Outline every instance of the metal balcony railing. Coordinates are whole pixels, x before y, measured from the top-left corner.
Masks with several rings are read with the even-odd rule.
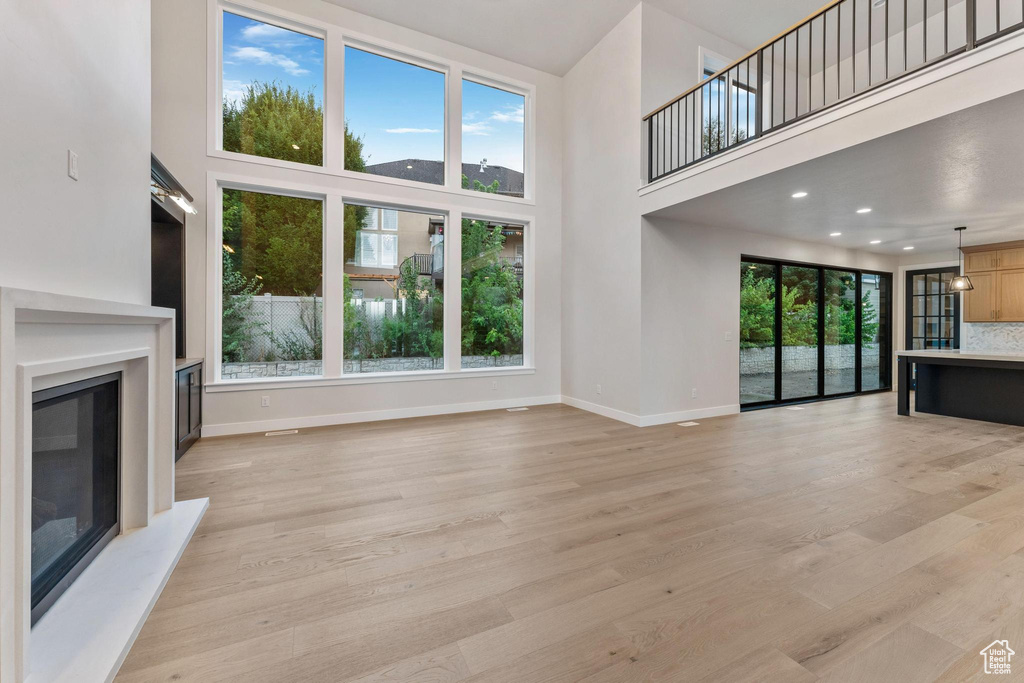
[[[649,183],[923,68],[1024,28],[1024,0],[833,0],[828,5],[644,117]]]

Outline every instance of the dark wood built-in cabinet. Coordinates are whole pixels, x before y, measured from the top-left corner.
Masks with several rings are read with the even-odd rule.
[[[202,396],[203,358],[185,359],[186,302],[185,284],[186,230],[186,212],[173,198],[184,199],[191,203],[192,198],[156,157],[152,155],[151,176],[152,181],[151,204],[151,301],[154,306],[170,308],[175,311],[175,341],[177,362],[176,375],[176,460],[182,456],[200,436],[202,421]]]
[[[177,364],[175,385],[176,389],[176,461],[200,438],[202,425],[202,381],[203,363],[202,359],[180,359]]]

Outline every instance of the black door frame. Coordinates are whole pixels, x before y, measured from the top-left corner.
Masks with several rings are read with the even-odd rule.
[[[904,333],[904,349],[913,350],[913,304],[914,300],[913,283],[914,276],[922,275],[950,273],[954,275],[960,275],[960,267],[959,265],[936,268],[920,269],[906,272],[904,303],[905,310],[904,320],[905,324]],[[954,296],[954,328],[953,348],[960,349],[960,332],[962,309],[961,297],[952,292],[946,292]],[[925,318],[929,317],[926,310]],[[945,317],[940,313],[939,318]],[[944,295],[940,292],[937,296]]]
[[[749,403],[739,405],[742,411],[844,398],[859,395],[892,391],[893,374],[891,358],[894,352],[893,308],[894,296],[892,273],[873,270],[741,255],[741,263],[752,263],[774,267],[775,280],[774,361],[774,399]],[[782,399],[782,392],[782,269],[787,266],[817,270],[817,341],[818,341],[817,395]],[[825,394],[825,270],[855,274],[855,294],[858,314],[855,325],[855,390],[848,392]],[[863,295],[863,275],[877,275],[888,280],[885,320],[887,351],[884,372],[884,386],[866,391],[862,389],[862,317],[860,313]]]

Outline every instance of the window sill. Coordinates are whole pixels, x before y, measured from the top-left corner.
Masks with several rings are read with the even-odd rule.
[[[333,377],[311,376],[303,378],[291,377],[230,380],[205,384],[206,393],[223,393],[269,389],[316,387],[440,380],[448,380],[462,378],[532,375],[536,373],[536,369],[532,367],[507,367],[505,368],[476,368],[461,370],[436,370],[409,372],[350,374],[342,377]]]
[[[496,201],[527,206],[537,206],[533,199],[508,196],[450,187],[446,185],[439,185],[346,170],[333,170],[327,167],[281,160],[215,149],[207,151],[207,157],[229,160],[249,164],[256,164],[316,174],[398,186],[422,190],[440,192],[459,196],[480,198],[489,201]],[[264,184],[269,187],[273,186],[273,181],[267,180]],[[357,193],[352,198],[358,198]]]

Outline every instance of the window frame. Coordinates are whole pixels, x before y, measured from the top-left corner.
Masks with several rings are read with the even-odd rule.
[[[210,107],[212,118],[208,132],[208,155],[234,160],[302,170],[327,169],[329,153],[335,143],[329,131],[332,127],[329,123],[334,105],[328,101],[328,86],[330,75],[328,52],[329,48],[329,26],[289,12],[226,0],[211,0],[209,5],[211,30],[207,32],[211,49],[207,54],[215,57],[207,60],[211,68],[208,79]],[[223,71],[224,63],[223,18],[224,11],[249,19],[324,40],[323,89],[323,153],[320,165],[302,163],[224,150],[223,144]]]
[[[504,199],[516,201],[532,200],[534,196],[534,162],[535,140],[532,136],[535,130],[532,101],[533,89],[520,87],[488,76],[478,71],[465,70],[460,74],[459,87],[459,139],[458,143],[459,161],[457,167],[457,183],[460,190],[473,196],[486,195],[486,193],[461,188],[462,164],[462,138],[461,125],[464,114],[462,98],[462,82],[468,80],[476,84],[504,91],[524,97],[523,165],[524,185],[524,198],[519,198],[495,195]]]
[[[318,376],[222,380],[221,375],[222,266],[220,257],[207,258],[207,339],[206,391],[211,393],[266,389],[448,379],[480,376],[535,375],[535,219],[531,216],[476,210],[464,212],[458,204],[439,202],[404,202],[370,192],[348,193],[334,187],[303,182],[273,180],[239,174],[209,171],[207,175],[207,253],[219,255],[223,239],[222,225],[223,215],[222,188],[323,200],[324,206],[322,281],[324,304],[323,374]],[[344,204],[445,216],[444,257],[445,263],[461,263],[462,218],[520,225],[524,227],[524,297],[523,366],[498,368],[461,368],[461,277],[446,281],[444,296],[444,369],[436,370],[366,373],[343,373],[344,326],[342,321],[344,257]]]
[[[536,120],[534,109],[536,86],[481,69],[351,31],[344,27],[250,0],[208,0],[207,157],[305,172],[463,196],[482,198],[486,201],[535,206],[535,176]],[[223,90],[223,15],[224,11],[324,39],[324,152],[321,166],[262,157],[223,150],[222,94]],[[445,102],[444,185],[438,185],[347,170],[344,166],[344,76],[345,48],[349,46],[385,57],[445,73]],[[462,78],[524,96],[524,198],[486,194],[461,188]]]
[[[214,199],[208,213],[211,225],[216,227],[208,231],[208,259],[207,316],[207,357],[212,360],[207,371],[207,381],[232,386],[249,380],[222,380],[223,264],[220,255],[223,243],[223,190],[227,189],[317,200],[322,201],[323,211],[321,273],[321,287],[324,292],[323,317],[321,324],[325,334],[322,364],[322,375],[310,375],[308,380],[316,380],[327,375],[327,358],[326,329],[329,300],[327,294],[327,268],[328,242],[327,227],[329,219],[328,208],[328,194],[288,183],[269,185],[248,178],[217,176],[211,173],[208,182],[208,197]]]
[[[522,217],[504,216],[473,211],[461,214],[457,234],[459,244],[457,258],[461,268],[462,259],[461,246],[462,240],[461,219],[477,220],[496,223],[523,225],[523,307],[523,365],[519,367],[514,366],[508,369],[530,369],[534,368],[535,300],[535,231],[533,221]],[[455,353],[457,360],[455,366],[461,373],[479,374],[496,372],[491,368],[462,368],[461,329],[462,306],[461,285],[461,277],[459,280],[457,306],[455,306],[458,323],[458,344]]]

